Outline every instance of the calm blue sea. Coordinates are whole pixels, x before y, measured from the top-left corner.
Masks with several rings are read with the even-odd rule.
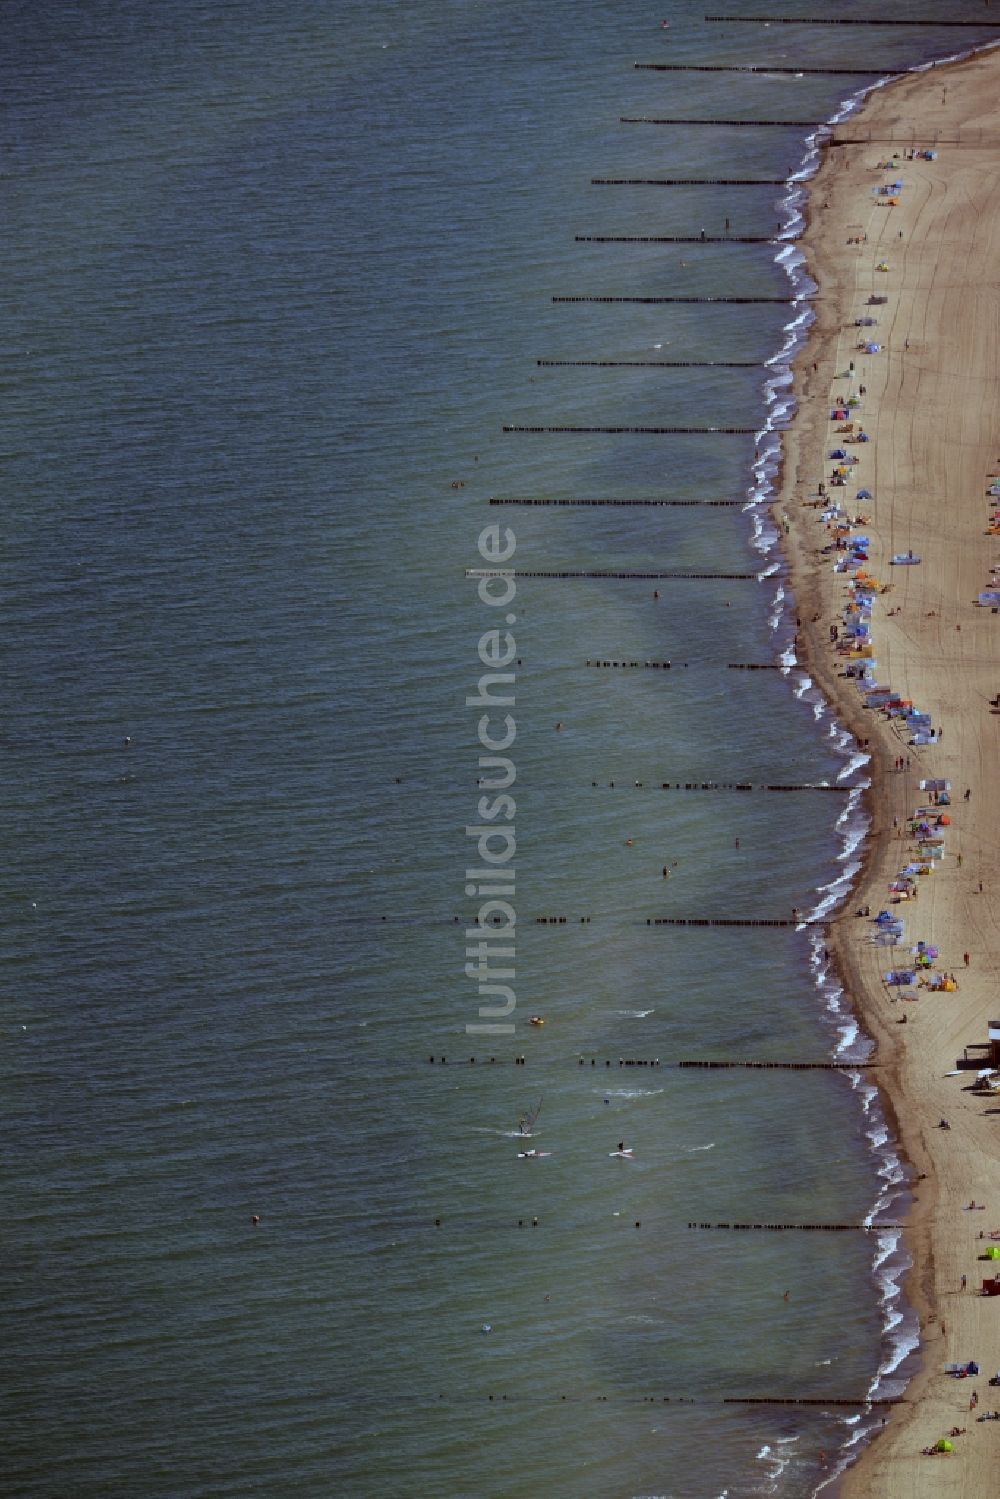
[[[749,1396],[855,1399],[896,1390],[914,1329],[899,1297],[896,1233],[731,1233],[690,1223],[892,1222],[905,1185],[874,1095],[860,1073],[677,1069],[688,1058],[862,1062],[868,1051],[824,962],[822,928],[656,926],[663,917],[778,919],[830,910],[856,866],[865,764],[793,661],[794,612],[765,510],[789,358],[809,323],[807,305],[553,302],[553,297],[793,297],[809,290],[792,247],[802,191],[775,186],[591,186],[592,177],[787,178],[813,161],[803,122],[756,129],[618,123],[621,117],[826,121],[865,78],[634,70],[634,61],[874,67],[872,77],[985,41],[981,31],[707,24],[696,0],[546,3],[174,0],[170,5],[38,0],[6,6],[0,54],[3,792],[4,995],[2,1009],[4,1493],[40,1499],[326,1498],[805,1498],[871,1425],[863,1406],[748,1404]],[[485,1033],[466,951],[483,897],[465,890],[481,814],[477,642],[494,627],[511,634],[512,743],[514,868],[513,1032]],[[591,576],[518,578],[508,608],[479,598],[477,538],[490,523],[513,531],[515,569]],[[748,427],[745,434],[506,433],[503,427]],[[490,505],[527,499],[734,500],[729,506]],[[673,789],[707,782],[836,786],[796,792]],[[601,243],[576,236],[692,236],[707,243]],[[537,1159],[519,1160],[518,1121],[530,1111]],[[539,366],[537,360],[641,362],[648,367]],[[587,665],[670,660],[670,670]],[[728,230],[771,243],[711,244]]]

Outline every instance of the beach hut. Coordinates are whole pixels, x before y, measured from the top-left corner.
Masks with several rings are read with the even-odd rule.
[[[995,1068],[1000,1067],[1000,1020],[988,1021],[987,1043],[990,1065]]]

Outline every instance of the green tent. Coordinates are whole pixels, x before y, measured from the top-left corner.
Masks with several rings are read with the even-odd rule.
[[[991,1260],[995,1260],[1000,1259],[1000,1246],[994,1245],[987,1248],[983,1257],[984,1259]]]
[[[941,1438],[935,1445],[935,1450],[939,1452],[950,1452],[954,1450],[954,1443],[946,1438]]]

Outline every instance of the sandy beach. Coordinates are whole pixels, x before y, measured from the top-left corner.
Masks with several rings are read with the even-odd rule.
[[[1000,535],[987,534],[994,507],[986,490],[1000,470],[1000,210],[1000,51],[897,81],[874,92],[861,113],[838,128],[812,188],[804,249],[818,286],[816,323],[795,375],[800,410],[788,435],[776,513],[786,525],[800,624],[800,657],[872,757],[871,830],[862,880],[831,928],[831,944],[855,1007],[877,1045],[878,1080],[916,1182],[906,1238],[914,1263],[905,1291],[920,1316],[922,1366],[880,1435],[841,1481],[843,1496],[981,1496],[994,1488],[1000,1424],[976,1419],[1000,1404],[987,1379],[1000,1369],[1000,1301],[979,1294],[994,1266],[980,1259],[1000,1221],[1000,1101],[970,1092],[976,1071],[954,1072],[965,1047],[986,1041],[988,1021],[1000,1015],[1000,934],[995,897],[1000,837],[999,777],[1000,615],[976,602],[1000,561]],[[843,645],[851,575],[835,572],[834,528],[823,516],[820,484],[856,523],[846,537],[870,537],[866,570],[885,590],[873,594],[870,622],[876,680],[929,715],[933,742],[915,745],[907,720],[866,705]],[[919,897],[890,904],[889,884],[918,851],[911,820],[922,807],[931,823],[942,813],[918,783],[929,777],[951,781],[944,857],[912,881]],[[918,940],[939,948],[934,974],[955,974],[958,990],[886,986],[882,974],[907,963]],[[855,914],[864,906],[903,918],[904,938],[895,949],[873,944],[873,922]],[[830,488],[839,444],[852,458],[844,487]],[[944,1373],[946,1363],[975,1360],[980,1377],[957,1379]],[[962,1429],[947,1456],[921,1455],[954,1428]],[[835,406],[854,398],[846,418],[830,419]],[[891,557],[912,552],[920,563],[892,565]]]

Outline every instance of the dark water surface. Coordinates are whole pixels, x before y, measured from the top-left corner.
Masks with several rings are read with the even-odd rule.
[[[730,661],[774,661],[794,630],[767,523],[740,508],[493,509],[490,496],[762,499],[754,436],[509,435],[501,425],[746,426],[757,432],[787,410],[767,369],[804,307],[552,303],[552,295],[790,295],[805,284],[781,246],[577,244],[576,234],[772,234],[795,219],[780,187],[592,188],[591,176],[786,177],[806,156],[803,126],[747,130],[619,125],[620,114],[827,120],[861,79],[635,72],[633,60],[792,62],[835,67],[859,51],[883,72],[975,43],[979,33],[879,29],[708,27],[693,0],[669,0],[669,24],[637,4],[319,3],[9,6],[3,52],[3,719],[5,1252],[0,1280],[7,1347],[4,1492],[24,1496],[678,1496],[809,1495],[828,1453],[865,1427],[860,1410],[723,1404],[728,1395],[864,1396],[910,1344],[895,1301],[896,1235],[694,1233],[688,1221],[857,1222],[892,1207],[899,1170],[860,1073],[677,1071],[683,1057],[859,1060],[865,1053],[809,929],[653,927],[657,916],[789,917],[792,908],[828,910],[855,856],[862,765],[799,671],[732,672]],[[470,1037],[480,1001],[464,969],[477,789],[476,641],[498,621],[463,575],[491,518],[516,531],[516,566],[529,570],[751,574],[749,580],[519,579],[516,596],[517,1002],[514,1036]],[[537,368],[537,359],[756,361],[753,369]],[[662,792],[662,782],[837,783],[839,792]],[[535,1161],[517,1161],[517,1119],[541,1100]],[[671,671],[592,669],[587,660],[672,660]],[[661,1068],[618,1068],[618,1057],[661,1058]],[[623,1136],[636,1159],[608,1159]]]

